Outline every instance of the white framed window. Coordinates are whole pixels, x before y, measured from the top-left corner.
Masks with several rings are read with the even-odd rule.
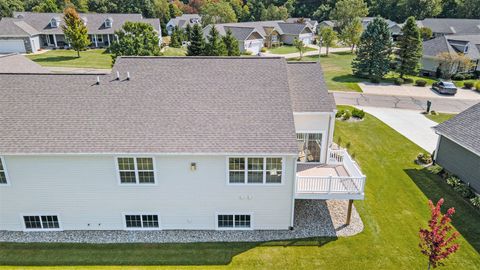
[[[108,17],[105,21],[105,27],[107,28],[111,28],[112,26],[113,20],[109,18]]]
[[[155,184],[155,170],[154,159],[151,157],[116,157],[118,173],[120,184]]]
[[[160,229],[160,224],[159,215],[157,214],[124,214],[125,228],[128,230],[156,230]]]
[[[53,28],[58,28],[60,23],[60,20],[57,18],[52,18],[50,22],[50,27]]]
[[[283,158],[279,157],[230,157],[227,159],[228,165],[228,184],[282,184],[283,166]]]
[[[22,215],[23,219],[25,230],[30,231],[30,230],[34,231],[45,230],[61,230],[60,224],[59,220],[58,215]]]
[[[0,158],[0,185],[9,185],[9,181],[7,172],[5,163],[3,158],[1,156]]]
[[[216,228],[220,230],[245,230],[252,229],[252,215],[250,214],[217,214],[216,217]]]
[[[298,132],[297,135],[297,142],[299,155],[297,161],[300,162],[320,162],[322,157],[323,143],[323,132]]]

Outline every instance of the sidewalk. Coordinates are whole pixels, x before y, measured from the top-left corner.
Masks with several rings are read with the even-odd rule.
[[[261,56],[266,57],[278,57],[293,58],[297,58],[299,57],[299,53],[279,54],[274,54],[266,52],[267,53],[261,53]],[[317,55],[319,54],[318,50],[318,46],[313,45],[309,45],[309,47],[317,49],[316,51],[308,51],[303,54],[303,56],[312,56]],[[350,51],[351,49],[347,47],[348,48],[331,48],[329,49],[329,53],[340,52]],[[322,47],[321,51],[322,55],[326,53],[326,48]]]

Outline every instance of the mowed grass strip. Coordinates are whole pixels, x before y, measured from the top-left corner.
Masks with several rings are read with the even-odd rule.
[[[28,58],[34,61],[43,66],[50,67],[84,68],[111,69],[113,61],[110,53],[106,53],[104,49],[94,49],[80,52],[80,57],[77,57],[77,53],[73,50],[66,50],[60,49],[58,50],[51,50],[44,53],[38,54],[33,54],[27,55]]]
[[[459,239],[460,250],[445,261],[446,266],[441,269],[480,269],[480,211],[475,209],[455,192],[438,177],[429,173],[422,167],[415,164],[414,159],[422,149],[391,128],[367,113],[364,122],[336,122],[335,140],[344,146],[349,145],[349,151],[359,164],[367,178],[364,201],[356,201],[355,205],[362,218],[365,227],[362,233],[351,237],[277,241],[265,243],[209,243],[187,244],[132,244],[110,245],[66,244],[18,244],[6,243],[0,244],[0,265],[20,265],[22,269],[33,269],[37,267],[25,267],[31,265],[48,265],[40,269],[131,269],[120,265],[135,265],[134,269],[156,269],[158,264],[170,269],[332,269],[426,269],[427,261],[418,248],[418,231],[420,227],[425,227],[429,218],[428,199],[436,201],[441,197],[445,198],[444,212],[448,207],[456,207],[453,224],[462,235]],[[342,105],[343,109],[353,109]]]

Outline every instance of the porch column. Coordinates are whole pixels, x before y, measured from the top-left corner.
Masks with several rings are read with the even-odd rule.
[[[95,47],[98,47],[98,43],[97,36],[98,35],[94,34],[95,43]]]
[[[57,35],[53,34],[54,46],[56,49],[57,47],[57,43],[56,36]]]
[[[351,220],[351,216],[352,210],[353,200],[349,200],[348,205],[347,216],[346,225],[349,225]]]
[[[111,45],[110,38],[110,34],[107,34],[107,39],[109,47]]]

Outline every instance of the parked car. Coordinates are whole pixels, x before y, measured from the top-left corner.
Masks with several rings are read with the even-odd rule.
[[[438,93],[443,94],[455,95],[457,92],[457,87],[451,82],[442,81],[438,81],[438,82],[433,83],[432,88],[433,89],[437,91]]]

